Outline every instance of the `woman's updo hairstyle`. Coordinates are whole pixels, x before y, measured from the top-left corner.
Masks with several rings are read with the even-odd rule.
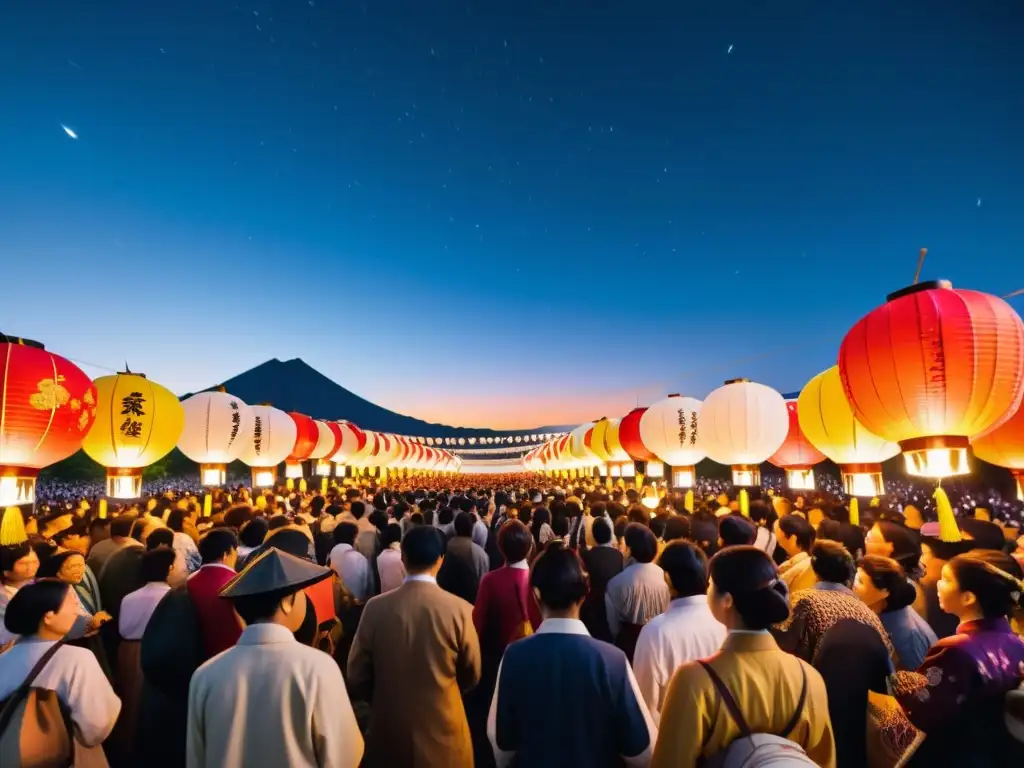
[[[980,608],[985,618],[1010,617],[1024,606],[1024,573],[1013,556],[994,550],[975,550],[955,557],[948,563],[955,576],[961,592],[972,592],[976,597]]]
[[[819,579],[825,582],[848,585],[856,574],[856,568],[853,558],[841,542],[824,539],[815,540],[810,552],[812,569]]]
[[[902,609],[913,604],[916,599],[917,592],[913,583],[908,577],[902,565],[896,560],[892,558],[878,555],[867,555],[860,560],[859,565],[877,589],[888,591],[889,595],[886,601],[885,611],[893,611]]]
[[[56,579],[41,579],[18,590],[8,603],[4,618],[4,625],[8,632],[21,636],[30,636],[36,634],[43,619],[47,613],[59,611],[70,587],[67,583]]]
[[[787,619],[790,615],[789,592],[785,583],[778,578],[777,567],[771,557],[757,547],[747,545],[730,547],[722,550],[711,559],[709,566],[711,579],[718,593],[731,595],[735,609],[743,622],[745,628],[751,630],[764,630]]]

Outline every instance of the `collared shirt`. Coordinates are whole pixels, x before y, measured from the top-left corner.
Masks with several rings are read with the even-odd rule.
[[[347,544],[338,544],[332,550],[328,558],[329,565],[339,576],[346,587],[356,600],[364,602],[374,595],[374,583],[372,570],[369,562],[363,554]]]
[[[406,576],[406,570],[403,562],[399,543],[393,543],[378,556],[377,564],[382,594],[388,592],[401,586]]]
[[[524,559],[507,565],[508,567],[522,570],[529,570],[529,566],[528,561]]]
[[[436,585],[437,583],[436,578],[429,574],[422,573],[420,574],[412,574],[408,575],[404,578],[403,583],[410,582],[421,582],[430,583]]]
[[[653,618],[641,631],[636,645],[633,666],[639,689],[645,700],[655,724],[660,724],[660,716],[669,684],[675,671],[684,663],[709,657],[719,650],[726,637],[726,628],[715,619],[708,606],[706,595],[701,595],[674,599],[666,612]]]
[[[643,626],[656,616],[666,612],[670,601],[669,589],[664,579],[664,571],[654,563],[633,563],[609,581],[605,593],[605,600],[608,623],[612,638],[616,638],[624,623]]]
[[[150,582],[143,587],[126,595],[122,601],[118,621],[119,633],[124,640],[141,640],[150,619],[158,604],[170,590],[170,586],[165,582]]]
[[[488,718],[487,733],[493,748],[498,768],[506,768],[513,763],[541,768],[574,764],[597,768],[626,765],[630,768],[649,765],[658,731],[651,719],[625,655],[617,648],[592,638],[580,619],[546,618],[532,636],[509,645],[502,660]],[[547,728],[546,710],[561,712],[558,729]],[[545,701],[547,707],[536,707],[537,700]]]

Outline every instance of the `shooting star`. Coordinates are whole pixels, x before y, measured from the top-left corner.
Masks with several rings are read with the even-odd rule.
[[[982,205],[982,199],[979,197],[976,202],[976,207],[980,208]]]
[[[79,138],[76,132],[67,126],[61,123],[61,128],[63,129],[67,136],[71,138],[76,140]]]
[[[730,44],[728,47],[727,52],[727,54],[731,54],[732,50],[733,52],[734,45]]]

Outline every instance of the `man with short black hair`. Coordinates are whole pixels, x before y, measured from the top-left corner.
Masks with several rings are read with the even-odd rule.
[[[442,534],[429,525],[410,528],[401,544],[402,557],[408,575],[400,588],[372,598],[365,606],[348,659],[348,682],[354,696],[371,700],[370,725],[366,735],[365,768],[390,768],[394,766],[447,766],[451,768],[473,768],[473,748],[461,694],[477,685],[481,672],[480,647],[469,604],[437,587],[436,577],[444,559],[445,543]]]
[[[577,553],[554,541],[538,556],[531,573],[531,585],[539,603],[543,619],[535,634],[510,645],[505,651],[491,705],[487,728],[498,768],[514,764],[539,768],[573,766],[648,766],[658,732],[648,713],[627,660],[621,650],[590,637],[578,615],[588,588],[587,577]],[[550,712],[558,712],[558,728],[551,728]]]
[[[661,568],[672,599],[667,611],[651,619],[641,630],[636,646],[633,665],[639,687],[655,723],[660,725],[660,715],[669,683],[675,671],[684,663],[710,656],[720,649],[726,635],[726,628],[717,621],[711,613],[707,603],[708,574],[706,556],[700,548],[686,541],[673,541],[665,547],[657,563]]]
[[[632,662],[636,641],[643,626],[668,608],[670,597],[662,569],[654,563],[658,550],[657,540],[649,527],[639,523],[630,523],[624,531],[625,553],[627,567],[607,584],[605,599],[609,629],[616,643]]]
[[[200,539],[198,548],[202,561],[202,566],[186,580],[186,588],[195,610],[202,640],[204,659],[208,659],[235,645],[242,632],[242,627],[230,603],[220,598],[219,591],[234,578],[238,554],[238,540],[232,528],[213,528]]]
[[[581,555],[590,579],[590,590],[581,610],[581,618],[593,638],[612,643],[614,639],[609,628],[605,600],[606,589],[609,582],[623,570],[624,563],[622,554],[615,545],[612,522],[606,517],[601,516],[594,520],[591,530],[595,544],[594,548],[585,549]]]
[[[445,590],[460,597],[471,603],[475,603],[480,581],[490,568],[490,561],[485,551],[474,542],[472,538],[476,520],[470,512],[459,512],[456,516],[453,524],[455,535],[448,541],[444,564],[438,575],[438,583]]]

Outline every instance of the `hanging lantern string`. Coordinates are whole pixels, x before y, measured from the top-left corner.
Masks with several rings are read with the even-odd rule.
[[[1004,301],[1014,298],[1018,296],[1024,295],[1024,288],[1021,288],[1006,295],[1002,297]]]
[[[921,248],[919,254],[915,275],[913,283],[915,285],[919,283],[920,277],[927,253],[928,249],[926,248]]]

